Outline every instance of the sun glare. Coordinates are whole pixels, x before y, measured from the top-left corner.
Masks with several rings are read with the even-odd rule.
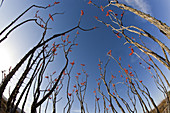
[[[3,46],[1,49],[0,47],[0,71],[4,70],[9,69],[11,62],[10,54],[8,50],[7,52],[7,48],[6,50]]]

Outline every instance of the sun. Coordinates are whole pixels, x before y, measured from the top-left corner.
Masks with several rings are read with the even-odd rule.
[[[11,64],[10,51],[6,50],[8,49],[4,47],[0,47],[0,71],[9,69],[9,68]]]

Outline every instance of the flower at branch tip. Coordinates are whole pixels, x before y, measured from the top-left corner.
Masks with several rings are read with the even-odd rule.
[[[111,107],[111,105],[108,106]]]
[[[56,91],[59,87],[58,85],[56,88]]]
[[[149,65],[148,69],[150,70],[151,68]]]
[[[50,5],[49,3],[48,7],[52,6]]]
[[[54,21],[53,16],[52,18],[51,14],[49,14],[50,19],[53,21]]]
[[[112,84],[113,87],[115,87],[115,84]]]
[[[57,72],[55,71],[52,73],[55,74]]]
[[[97,101],[101,98],[96,98],[96,102]]]
[[[141,83],[142,83],[142,80],[138,81]]]
[[[84,84],[85,83],[81,83],[82,87]]]
[[[131,50],[132,54],[134,51],[132,47]]]
[[[113,94],[114,95],[115,95],[114,91]]]
[[[91,4],[92,2],[93,1],[89,0],[88,4]]]
[[[81,12],[81,16],[85,14],[84,13],[82,9]]]
[[[49,78],[49,76],[45,76],[45,78]]]
[[[78,46],[78,44],[74,44],[77,46]]]
[[[75,88],[76,88],[76,85],[72,86]]]
[[[151,61],[151,59],[148,60]]]
[[[101,11],[104,11],[103,6],[100,6]]]
[[[119,75],[122,77],[123,77],[123,75]]]
[[[50,89],[47,90],[50,91]]]
[[[70,63],[73,67],[74,63],[75,65],[74,61]]]
[[[109,16],[109,12],[107,12],[106,16]]]
[[[112,50],[108,50],[110,51],[107,53],[110,57],[111,55]]]
[[[68,40],[69,36],[68,34],[66,38],[67,38]]]
[[[75,93],[78,92],[77,88],[75,92]]]
[[[54,4],[59,4],[61,2],[54,2]]]
[[[41,25],[42,28],[45,26]]]
[[[119,61],[121,61],[121,57],[119,57]]]
[[[96,29],[96,27],[92,27],[95,29]]]
[[[85,64],[81,64],[81,66],[85,66]]]
[[[98,20],[98,17],[96,16],[93,17]]]
[[[81,73],[77,73],[77,75],[81,75]]]
[[[77,30],[76,34],[79,34],[79,31]]]
[[[58,79],[55,79],[56,82]]]
[[[112,10],[108,10],[108,12],[114,12]]]
[[[142,64],[140,61],[139,64]]]
[[[127,48],[131,48],[132,46],[131,45]]]
[[[68,96],[71,96],[73,94],[69,93],[68,92]]]
[[[130,53],[129,56],[130,56],[134,53]]]
[[[118,14],[115,14],[116,17]]]
[[[124,14],[124,10],[121,15],[122,17]]]

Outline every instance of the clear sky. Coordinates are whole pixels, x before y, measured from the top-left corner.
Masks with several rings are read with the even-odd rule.
[[[88,88],[85,101],[91,104],[88,104],[89,110],[90,113],[94,112],[94,97],[93,90],[97,87],[96,78],[99,78],[100,76],[99,70],[97,65],[99,62],[99,57],[104,63],[108,60],[107,52],[112,49],[112,54],[117,60],[120,56],[122,58],[121,62],[126,68],[128,64],[131,64],[139,74],[139,78],[150,88],[152,96],[156,97],[156,102],[159,103],[163,99],[162,95],[158,97],[159,93],[156,94],[153,92],[158,91],[155,87],[153,81],[150,76],[148,77],[146,72],[139,66],[139,62],[141,62],[135,55],[129,56],[130,50],[128,47],[131,45],[122,45],[126,40],[122,38],[120,39],[115,36],[111,30],[111,28],[106,27],[104,24],[100,23],[95,20],[94,16],[97,16],[98,18],[107,22],[110,22],[108,17],[106,17],[106,12],[110,9],[112,9],[120,15],[122,11],[116,8],[112,7],[106,8],[103,13],[100,9],[88,4],[88,0],[59,0],[60,4],[46,10],[40,10],[39,13],[44,19],[48,19],[49,12],[52,14],[57,12],[58,13],[64,12],[64,14],[54,16],[54,22],[50,20],[49,26],[54,29],[48,31],[46,38],[47,38],[55,34],[63,32],[77,25],[80,15],[80,11],[83,10],[84,14],[81,21],[81,27],[86,28],[91,28],[95,26],[99,28],[94,30],[86,32],[79,30],[79,34],[77,40],[78,46],[74,47],[72,52],[69,56],[70,61],[75,61],[75,65],[73,69],[72,74],[73,78],[71,83],[71,87],[74,85],[75,80],[74,76],[75,76],[77,72],[81,72],[80,64],[86,64],[85,69],[89,75],[88,82]],[[10,34],[7,40],[6,40],[0,44],[0,70],[7,70],[10,66],[14,67],[17,62],[37,43],[42,35],[43,30],[33,22],[30,22],[20,27]],[[54,0],[15,0],[5,0],[3,4],[0,8],[0,31],[6,26],[27,8],[34,4],[39,5],[46,6],[55,2]],[[128,0],[119,0],[123,3],[140,10],[151,15],[160,20],[170,26],[170,6],[169,8],[170,2],[169,0]],[[152,34],[163,41],[170,48],[170,41],[166,39],[166,37],[159,33],[159,30],[155,26],[151,25],[146,21],[137,16],[134,15],[126,10],[124,17],[124,21],[125,25],[135,25],[145,29]],[[64,62],[61,55],[55,59],[56,64],[51,65],[46,74],[48,74],[54,71],[59,71],[64,64]],[[108,68],[108,75],[110,78],[110,73],[112,73],[116,76],[120,75],[118,72],[120,69],[114,61],[110,61],[110,68]],[[33,8],[24,16],[17,23],[29,18],[33,18],[35,13],[39,9]],[[149,40],[145,42],[151,48],[159,53],[161,49],[156,45]],[[103,6],[107,4],[107,0],[93,0],[93,2],[100,6],[103,5]],[[64,99],[57,104],[58,108],[65,106]],[[79,108],[74,104],[71,112],[78,112]],[[12,79],[11,84],[15,84],[15,81],[20,77],[16,73],[16,76]],[[77,30],[69,33],[70,37],[74,37]],[[170,74],[167,69],[162,68],[166,75]],[[124,89],[118,86],[120,92],[123,93]],[[136,48],[133,49],[140,54],[142,53]],[[65,93],[63,89],[60,96]],[[117,77],[118,81],[122,78]],[[8,98],[8,95],[6,90],[6,95]],[[73,88],[70,88],[70,92],[73,89]],[[58,112],[57,113],[61,111],[57,108]],[[170,77],[166,77],[170,80]],[[54,42],[53,40],[51,44]]]

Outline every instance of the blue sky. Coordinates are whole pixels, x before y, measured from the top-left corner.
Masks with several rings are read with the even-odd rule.
[[[89,113],[93,112],[94,104],[94,96],[93,91],[97,86],[95,79],[100,77],[99,69],[97,65],[99,62],[99,58],[105,63],[108,57],[107,52],[111,50],[114,57],[118,59],[121,55],[122,61],[125,67],[128,67],[127,64],[131,64],[140,75],[140,77],[151,90],[153,92],[158,91],[150,81],[150,77],[147,76],[148,73],[143,71],[139,64],[140,61],[135,55],[129,56],[130,50],[128,45],[122,45],[125,41],[123,38],[119,39],[112,33],[111,29],[96,21],[94,17],[95,16],[102,20],[109,22],[109,18],[105,16],[108,9],[112,9],[119,14],[121,13],[121,10],[111,7],[104,10],[104,12],[97,8],[93,6],[88,4],[88,0],[59,0],[60,4],[46,10],[40,10],[39,13],[44,19],[48,19],[49,12],[52,14],[56,12],[60,13],[64,12],[64,14],[54,16],[54,22],[50,20],[49,26],[54,29],[48,31],[46,38],[51,36],[56,33],[60,33],[69,29],[77,25],[80,15],[80,11],[83,10],[84,14],[81,21],[81,27],[86,28],[91,28],[95,26],[99,28],[94,30],[86,32],[79,30],[80,33],[76,41],[79,45],[73,48],[73,52],[69,55],[70,61],[75,61],[75,65],[72,72],[73,78],[71,84],[73,86],[75,81],[74,77],[76,73],[81,71],[80,63],[86,64],[85,69],[89,75],[88,82],[88,89],[85,102],[90,103],[89,108]],[[42,35],[43,29],[42,29],[34,23],[30,22],[20,27],[12,33],[10,35],[7,40],[0,44],[0,53],[2,53],[0,59],[1,64],[0,66],[0,70],[8,69],[11,65],[13,68],[15,64],[22,58],[24,54],[32,48],[39,40]],[[0,31],[20,14],[27,8],[31,5],[34,4],[46,6],[55,2],[54,0],[44,0],[40,1],[26,0],[5,0],[3,4],[0,8]],[[160,2],[160,0],[120,0],[121,2],[143,11],[151,15],[160,20],[170,26],[170,18],[169,14],[170,8],[170,0],[164,0]],[[135,25],[139,27],[143,28],[150,32],[155,36],[156,36],[160,39],[170,47],[170,43],[159,31],[155,26],[151,25],[146,21],[135,15],[131,13],[126,11],[124,17],[124,21],[125,25]],[[50,67],[45,74],[48,74],[56,70],[59,71],[64,64],[64,60],[60,55],[55,60],[56,64],[50,65]],[[115,62],[111,61],[109,65],[108,72],[108,77],[112,73],[118,75],[119,68]],[[29,18],[33,18],[35,13],[38,9],[34,8],[18,21],[19,22]],[[147,40],[145,40],[148,46],[159,53],[161,49],[156,45]],[[93,2],[100,6],[101,5],[105,6],[107,2],[103,0],[93,0]],[[162,95],[158,97],[158,96],[153,93],[153,97],[157,97],[155,102],[159,103],[163,99]],[[18,75],[12,79],[11,84],[15,84],[15,80],[20,77]],[[74,37],[77,30],[69,33],[70,37]],[[63,104],[58,103],[58,108],[62,107],[65,100],[64,99],[60,102]],[[74,106],[72,111],[76,112],[79,108]],[[163,69],[166,74],[170,74],[168,70],[163,68]],[[133,49],[140,54],[142,53],[135,48]],[[119,91],[123,93],[123,88]],[[121,79],[117,76],[118,81]],[[6,91],[6,96],[8,96],[7,93],[9,91]],[[60,96],[64,93],[63,91]],[[54,42],[52,40],[51,44]],[[70,92],[72,89],[70,87]],[[170,77],[167,79],[170,80]],[[59,40],[55,40],[56,42]]]

